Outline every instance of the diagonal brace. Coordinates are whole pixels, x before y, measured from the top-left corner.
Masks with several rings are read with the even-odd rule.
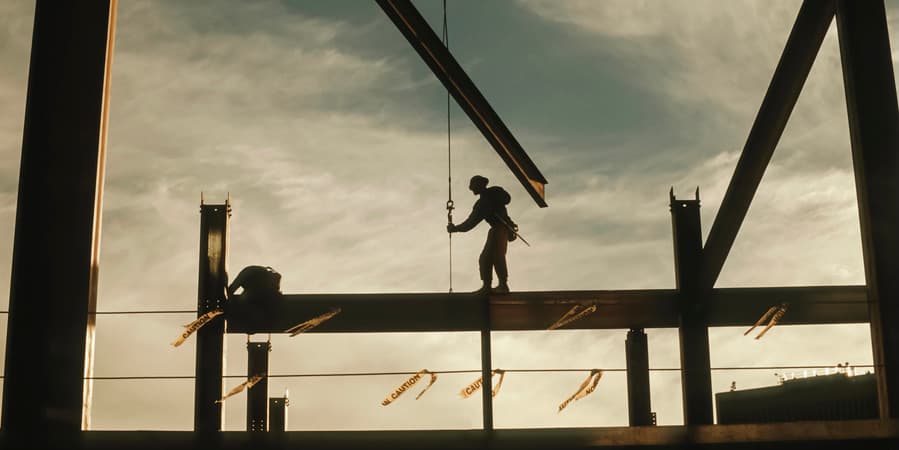
[[[763,101],[744,146],[743,150],[703,249],[702,286],[709,289],[714,286],[778,142],[783,132],[835,13],[836,3],[832,0],[805,0],[801,7]]]

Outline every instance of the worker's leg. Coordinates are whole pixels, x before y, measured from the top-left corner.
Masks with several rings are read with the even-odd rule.
[[[494,241],[496,240],[495,234],[492,227],[488,234],[485,243],[479,258],[479,265],[480,277],[483,283],[482,289],[490,289],[492,281],[493,265],[494,256],[493,255],[495,245]]]
[[[498,281],[497,292],[508,292],[508,273],[506,256],[508,244],[508,231],[504,226],[491,227],[491,233],[494,233],[493,263],[497,275]]]

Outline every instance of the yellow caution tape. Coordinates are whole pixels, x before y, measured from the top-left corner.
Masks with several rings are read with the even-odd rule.
[[[763,336],[775,325],[776,325],[785,313],[787,309],[787,304],[782,304],[778,311],[774,315],[769,323],[755,339],[758,340]]]
[[[427,372],[430,376],[429,384],[416,396],[415,400],[417,400],[435,383],[437,379],[437,375],[433,373],[429,372]]]
[[[430,374],[430,383],[414,398],[417,400],[437,381],[437,375],[425,369],[423,369],[412,376],[391,393],[381,402],[382,406],[387,406],[391,403],[399,398],[402,394],[408,390],[420,380],[424,374]]]
[[[561,412],[565,408],[573,401],[580,400],[593,392],[596,388],[602,376],[602,370],[593,368],[585,381],[580,386],[576,392],[560,404],[557,412]]]
[[[482,377],[480,377],[461,390],[459,394],[464,399],[469,397],[482,388]],[[491,378],[498,373],[500,376],[498,381],[492,392],[492,397],[496,397],[502,385],[505,373],[505,370],[500,369],[496,369],[491,372]]]
[[[547,328],[547,330],[551,330],[556,329],[582,318],[589,314],[593,313],[597,310],[597,306],[594,303],[587,307],[580,304],[578,304],[573,307],[554,323]],[[583,310],[577,311],[583,307]]]
[[[773,306],[767,310],[751,328],[744,332],[744,336],[749,334],[753,330],[769,318],[773,314],[778,310],[778,306]]]
[[[770,318],[770,320],[766,327],[763,329],[755,339],[758,340],[780,320],[787,310],[788,304],[783,302],[780,306],[771,306],[755,324],[744,333],[744,336],[748,334],[757,327]]]
[[[222,310],[218,309],[206,313],[195,320],[185,325],[185,329],[181,335],[173,342],[170,344],[176,347],[180,346],[184,342],[195,332],[218,315],[225,314]]]
[[[329,312],[321,315],[296,325],[284,331],[286,333],[290,333],[290,337],[293,337],[299,334],[307,331],[332,318],[342,311],[340,308],[334,308]]]
[[[241,392],[245,389],[248,389],[262,380],[266,375],[257,374],[249,378],[248,380],[237,386],[230,391],[223,397],[220,399],[215,401],[215,403],[221,403],[230,397],[237,394]]]
[[[502,385],[505,373],[505,370],[499,369],[495,369],[492,374],[497,374],[497,372],[500,376],[498,381],[492,392],[492,397],[496,397],[497,396]]]

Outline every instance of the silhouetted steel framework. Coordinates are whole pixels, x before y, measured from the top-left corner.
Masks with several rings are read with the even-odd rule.
[[[757,448],[797,448],[799,441],[814,448],[895,446],[899,437],[899,277],[894,276],[899,266],[899,117],[883,1],[807,0],[803,3],[705,246],[701,245],[698,192],[693,200],[670,197],[678,289],[656,290],[523,292],[499,296],[475,294],[371,294],[289,295],[266,310],[223,301],[230,205],[202,205],[198,315],[218,306],[227,307],[226,319],[197,333],[195,432],[80,432],[89,386],[83,376],[90,374],[96,273],[108,79],[115,8],[114,0],[58,4],[37,0],[17,209],[0,445],[4,448],[261,448],[366,446],[371,447],[596,447],[729,448],[737,442]],[[599,311],[567,326],[579,329],[631,329],[628,339],[628,383],[632,425],[646,425],[649,408],[644,328],[678,327],[680,331],[685,426],[536,430],[492,430],[485,396],[485,430],[451,431],[304,432],[263,433],[221,432],[222,411],[213,401],[222,395],[223,334],[280,332],[297,323],[339,306],[341,314],[310,332],[542,330],[574,304],[596,303]],[[866,286],[788,287],[717,289],[714,285],[833,16],[837,17],[866,271]],[[774,302],[791,304],[782,324],[871,323],[881,419],[864,421],[731,425],[711,425],[711,391],[709,386],[708,327],[752,324]],[[544,181],[505,127],[408,0],[377,0],[540,204]],[[260,420],[263,389],[256,389],[250,420]],[[489,374],[489,358],[485,358],[483,371]]]

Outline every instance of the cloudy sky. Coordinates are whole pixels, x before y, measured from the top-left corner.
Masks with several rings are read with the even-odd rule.
[[[449,246],[444,227],[447,195],[446,92],[374,1],[120,1],[113,67],[101,262],[99,309],[107,311],[195,309],[200,193],[211,203],[233,199],[229,271],[253,264],[270,265],[282,273],[284,292],[445,292],[449,287]],[[533,247],[509,247],[512,290],[674,288],[668,188],[685,197],[701,187],[703,231],[707,234],[801,2],[776,0],[666,0],[509,0],[488,2],[449,2],[450,49],[547,178],[548,209],[538,208],[464,114],[452,105],[452,190],[461,220],[474,199],[466,189],[468,177],[478,172],[513,195],[510,212]],[[829,33],[720,278],[718,287],[864,284],[864,275],[835,24]],[[386,408],[379,401],[405,377],[272,378],[271,396],[290,390],[289,428],[298,430],[480,428],[480,401],[456,396],[477,374],[446,374],[419,401],[405,397]],[[478,334],[416,334],[272,336],[272,374],[479,369]],[[25,0],[0,2],[0,301],[7,302],[33,5]],[[508,374],[494,406],[497,427],[556,427],[627,425],[624,372],[607,372],[595,393],[558,414],[555,407],[576,389],[588,372]],[[735,328],[711,329],[712,367],[790,365],[871,364],[868,326],[779,327],[757,342]],[[193,375],[193,339],[178,349],[169,345],[191,315],[100,316],[97,331],[96,376]],[[624,368],[624,330],[494,333],[494,367],[510,369],[556,368]],[[92,425],[96,429],[191,429],[193,380],[96,381]],[[478,288],[476,262],[486,228],[453,237],[453,289],[459,292]],[[652,372],[653,408],[662,424],[682,424],[678,372]],[[713,371],[714,392],[775,384],[774,370]],[[648,330],[652,368],[678,368],[676,330]],[[228,374],[245,374],[245,336],[228,337]],[[244,428],[244,396],[226,402],[227,430]],[[414,2],[439,34],[442,17],[440,0]],[[899,4],[887,2],[891,28],[899,21]]]

